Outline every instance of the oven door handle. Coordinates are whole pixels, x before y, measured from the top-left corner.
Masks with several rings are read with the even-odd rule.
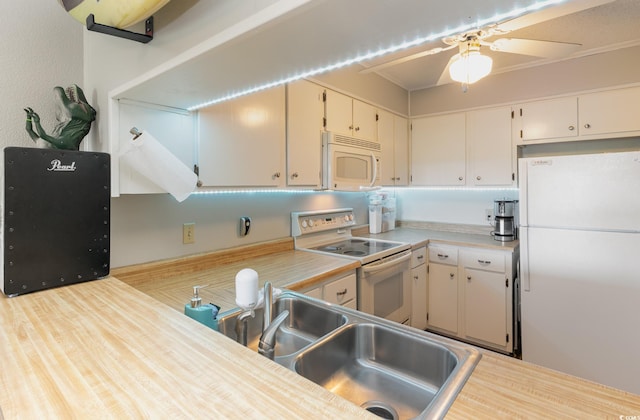
[[[366,273],[373,273],[401,263],[406,261],[411,258],[411,251],[409,250],[404,253],[390,259],[384,259],[379,262],[362,266],[363,271]]]

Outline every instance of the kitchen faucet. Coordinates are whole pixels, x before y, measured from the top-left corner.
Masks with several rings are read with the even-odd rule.
[[[262,355],[272,360],[274,359],[275,349],[276,334],[279,327],[286,319],[289,315],[289,311],[285,310],[274,319],[272,319],[273,313],[273,290],[270,282],[266,282],[264,286],[263,300],[264,304],[264,310],[262,334],[259,341],[258,352]]]

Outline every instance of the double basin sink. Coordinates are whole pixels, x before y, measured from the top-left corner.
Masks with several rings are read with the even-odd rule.
[[[274,361],[336,394],[383,418],[396,419],[423,418],[442,418],[478,362],[481,356],[478,350],[470,346],[347,308],[331,304],[293,292],[285,291],[274,302],[274,317],[288,309],[289,316],[277,331]],[[262,330],[263,308],[255,309],[255,317],[247,320],[247,347],[257,351]],[[218,316],[218,328],[221,333],[236,341],[236,319],[242,311],[233,310]]]

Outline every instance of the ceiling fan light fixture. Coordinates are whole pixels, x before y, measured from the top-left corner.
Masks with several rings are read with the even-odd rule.
[[[492,66],[492,60],[490,57],[480,54],[480,52],[475,50],[461,52],[458,59],[451,64],[449,70],[450,76],[452,80],[465,84],[472,84],[485,77],[491,72]]]

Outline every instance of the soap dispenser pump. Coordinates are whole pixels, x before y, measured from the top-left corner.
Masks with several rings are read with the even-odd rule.
[[[199,294],[199,290],[208,286],[193,286],[193,295],[189,303],[185,304],[185,314],[190,317],[214,330],[218,330],[218,323],[216,318],[220,307],[211,303],[202,305],[202,300]]]

